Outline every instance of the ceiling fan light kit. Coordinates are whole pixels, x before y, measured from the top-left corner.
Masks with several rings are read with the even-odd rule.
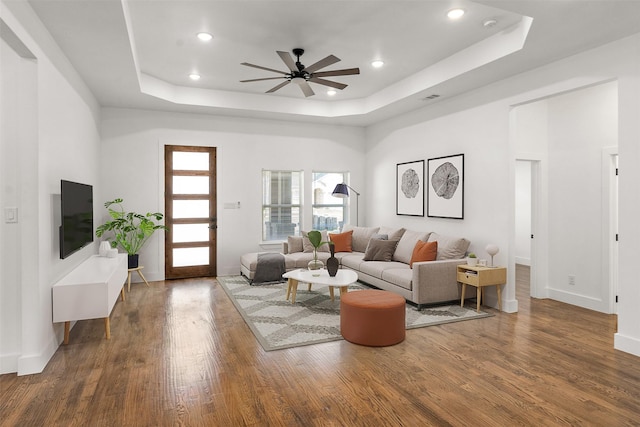
[[[276,52],[290,71],[286,72],[244,62],[240,64],[247,66],[281,74],[281,77],[272,77],[244,80],[240,82],[250,82],[270,80],[285,79],[285,81],[270,89],[265,93],[272,93],[287,85],[292,82],[298,85],[301,89],[306,98],[315,94],[309,83],[310,82],[341,90],[347,87],[348,85],[324,79],[323,77],[330,77],[360,74],[359,68],[355,68],[327,71],[317,71],[340,61],[336,56],[330,55],[319,61],[307,67],[300,62],[300,58],[304,53],[304,49],[300,48],[296,48],[291,51],[296,57],[295,61],[288,52],[278,51]]]

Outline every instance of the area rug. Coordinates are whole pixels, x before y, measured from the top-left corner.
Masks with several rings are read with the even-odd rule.
[[[287,283],[256,286],[252,286],[244,276],[220,276],[217,280],[235,306],[262,346],[267,351],[282,349],[331,341],[341,340],[339,310],[340,306],[339,289],[335,289],[335,301],[331,301],[328,286],[314,285],[309,292],[306,283],[298,286],[295,305],[285,299]],[[411,329],[492,316],[492,314],[456,305],[447,305],[425,308],[420,311],[407,303],[406,312],[406,328]],[[370,288],[362,284],[357,283],[349,286],[349,292]]]

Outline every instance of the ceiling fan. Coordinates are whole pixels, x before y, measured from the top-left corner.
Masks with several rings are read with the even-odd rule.
[[[360,74],[359,68],[354,68],[329,71],[317,71],[340,61],[336,56],[330,55],[310,66],[306,67],[300,62],[300,56],[304,54],[304,49],[296,48],[291,51],[297,58],[295,62],[288,52],[277,51],[277,53],[290,71],[285,72],[244,62],[242,65],[282,74],[284,76],[244,80],[239,82],[251,82],[269,80],[285,79],[285,81],[270,89],[265,93],[271,93],[276,91],[292,82],[298,85],[306,98],[315,94],[308,82],[311,82],[342,90],[348,86],[348,85],[324,79],[323,77],[329,77]]]

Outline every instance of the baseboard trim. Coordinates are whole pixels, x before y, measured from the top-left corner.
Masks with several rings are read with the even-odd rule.
[[[37,374],[42,372],[59,347],[59,343],[56,335],[52,334],[51,338],[41,353],[25,356],[18,357],[17,364],[17,376],[26,375]]]
[[[565,303],[596,311],[609,314],[609,309],[606,305],[603,300],[568,292],[563,290],[553,289],[548,289],[548,298]]]
[[[0,375],[14,373],[18,372],[18,363],[19,353],[10,353],[6,354],[0,355]]]
[[[640,357],[640,339],[635,338],[616,333],[614,336],[614,348],[621,351]]]

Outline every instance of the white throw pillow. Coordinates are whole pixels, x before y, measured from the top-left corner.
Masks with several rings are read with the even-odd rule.
[[[321,242],[325,242],[316,250],[319,252],[330,252],[329,245],[328,246],[329,239],[328,234],[326,230],[321,230]],[[308,237],[308,232],[302,230],[303,244],[303,252],[308,253],[313,253],[314,248],[310,241]]]
[[[380,227],[363,227],[353,226],[348,224],[343,227],[343,232],[353,230],[352,239],[352,250],[356,252],[365,252],[368,244],[373,234],[377,233]]]
[[[431,233],[428,240],[429,242],[438,241],[437,256],[437,260],[457,259],[461,259],[465,257],[465,254],[470,244],[470,241],[466,239],[440,235],[436,233]]]
[[[427,241],[431,233],[429,232],[420,232],[408,230],[405,230],[397,246],[393,256],[394,261],[402,262],[406,264],[410,264],[411,259],[417,240]]]

